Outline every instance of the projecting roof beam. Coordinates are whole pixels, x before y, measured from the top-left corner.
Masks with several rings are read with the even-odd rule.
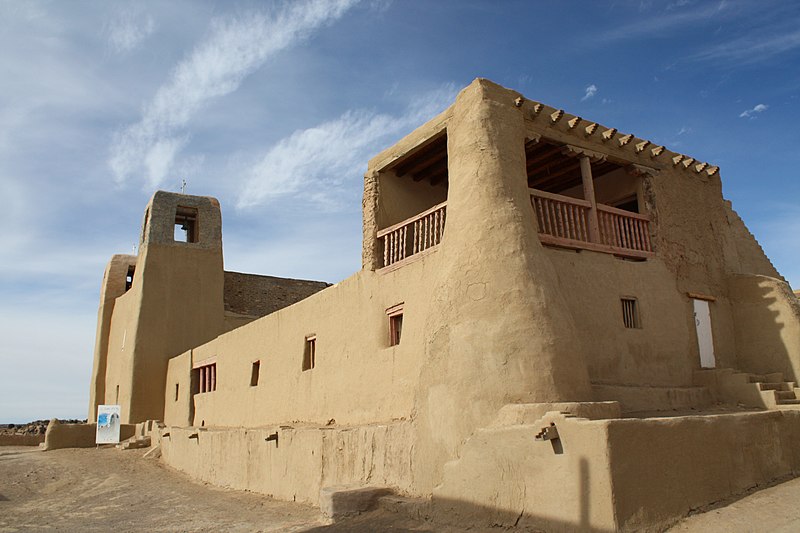
[[[590,136],[594,134],[598,127],[598,123],[592,123],[586,127],[585,130],[587,136]]]
[[[659,156],[664,152],[665,148],[664,146],[656,146],[655,148],[651,149],[650,154],[651,152],[651,157],[654,158]]]
[[[633,134],[628,134],[619,138],[619,144],[620,146],[624,146],[630,142],[633,138]]]
[[[640,153],[644,151],[650,143],[649,141],[645,140],[635,145],[636,151],[638,153]]]
[[[581,117],[576,116],[574,117],[568,121],[568,124],[570,129],[574,129],[579,125],[582,120]]]
[[[603,141],[607,141],[612,139],[617,132],[618,131],[614,128],[610,128],[612,129],[605,130],[602,134]]]
[[[708,163],[702,162],[694,167],[696,172],[699,173],[703,171],[708,165]]]
[[[558,122],[563,116],[564,114],[564,110],[559,109],[554,112],[550,115],[551,121],[554,124]]]

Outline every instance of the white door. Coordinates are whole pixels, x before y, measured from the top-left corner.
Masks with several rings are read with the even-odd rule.
[[[711,325],[710,311],[708,301],[705,300],[693,299],[694,311],[694,318],[696,327],[700,356],[701,368],[715,368],[715,358],[713,344],[713,339]]]

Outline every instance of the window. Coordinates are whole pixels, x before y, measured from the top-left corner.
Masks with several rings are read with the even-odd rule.
[[[399,344],[401,339],[403,320],[403,302],[387,309],[386,313],[389,318],[389,346],[395,346]]]
[[[191,208],[178,206],[176,210],[174,233],[174,240],[178,242],[194,243],[198,242],[197,219],[197,208]]]
[[[623,322],[625,328],[636,329],[641,329],[641,325],[638,307],[638,301],[634,298],[621,298]]]
[[[316,343],[316,335],[308,335],[305,339],[305,346],[302,369],[304,371],[312,369],[315,367]]]
[[[175,385],[175,401],[177,402],[179,398],[179,385],[177,382]]]
[[[216,391],[216,362],[208,364],[203,364],[195,369],[198,387],[196,389],[198,393],[204,393]]]
[[[256,386],[258,385],[260,370],[260,361],[254,361],[252,364],[250,383],[250,386]]]
[[[130,266],[129,266],[127,271],[125,285],[125,291],[127,291],[132,287],[133,279],[135,268],[136,267],[132,265]]]

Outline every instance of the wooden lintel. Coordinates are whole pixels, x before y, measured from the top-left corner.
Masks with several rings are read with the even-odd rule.
[[[657,174],[658,170],[653,168],[638,164],[633,163],[625,167],[626,173],[636,176],[647,176],[651,177]]]
[[[687,292],[687,296],[692,299],[696,299],[714,302],[717,299],[713,296],[701,293],[691,292]]]
[[[574,157],[587,156],[594,162],[599,162],[607,160],[607,155],[580,147],[567,144],[562,150],[562,154],[563,154],[569,157]]]

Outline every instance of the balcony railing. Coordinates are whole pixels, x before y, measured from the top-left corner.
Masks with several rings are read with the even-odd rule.
[[[421,213],[392,226],[378,231],[377,236],[382,245],[383,253],[383,267],[387,267],[433,247],[440,243],[443,235],[446,216],[446,201]]]
[[[591,229],[591,201],[530,189],[531,201],[536,217],[540,239],[542,243],[573,248],[594,250],[626,257],[645,258],[652,255],[649,226],[650,220],[647,215],[635,213],[600,204],[597,205],[597,235],[593,237]]]

